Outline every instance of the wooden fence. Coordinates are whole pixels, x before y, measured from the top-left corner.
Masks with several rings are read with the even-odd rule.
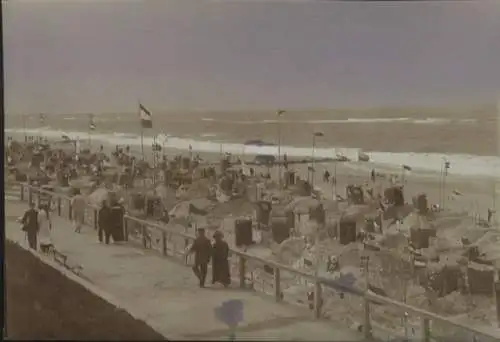
[[[271,294],[276,302],[289,301],[293,295],[285,296],[285,288],[290,287],[290,282],[301,285],[297,287],[308,288],[309,298],[305,295],[300,299],[295,298],[294,304],[301,303],[310,309],[315,318],[324,318],[324,309],[325,293],[335,292],[352,297],[352,301],[341,304],[359,306],[359,311],[355,313],[359,319],[365,338],[369,339],[383,332],[384,336],[403,337],[401,332],[386,328],[374,321],[373,317],[378,307],[383,307],[400,313],[401,317],[415,317],[420,324],[411,325],[412,335],[404,334],[411,340],[420,340],[425,342],[446,340],[481,341],[479,342],[500,341],[500,329],[493,327],[477,327],[460,322],[374,293],[365,289],[339,288],[338,284],[333,286],[331,280],[249,254],[239,250],[232,249],[230,262],[233,276],[241,288],[257,290],[257,282],[268,283]],[[130,243],[139,244],[144,248],[155,250],[167,257],[174,257],[187,264],[189,260],[185,253],[186,249],[196,237],[185,232],[172,229],[169,225],[161,225],[125,215],[123,221],[125,239]],[[38,204],[46,199],[51,202],[52,210],[65,219],[72,219],[71,198],[65,195],[47,191],[27,184],[21,184],[20,200]],[[85,223],[97,229],[98,207],[87,205]],[[333,320],[342,320],[338,316]],[[270,293],[263,287],[264,292]]]

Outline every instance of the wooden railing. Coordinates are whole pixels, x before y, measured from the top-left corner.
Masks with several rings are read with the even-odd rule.
[[[420,340],[425,342],[445,340],[459,340],[455,337],[460,337],[465,341],[473,341],[474,337],[479,342],[500,341],[500,329],[492,327],[477,327],[421,309],[397,301],[387,297],[375,294],[369,290],[355,289],[346,289],[344,296],[351,296],[351,301],[341,305],[348,305],[353,302],[363,308],[356,314],[361,320],[361,325],[365,338],[370,339],[384,331],[385,336],[402,337],[402,333],[386,328],[374,321],[375,312],[377,307],[389,308],[401,313],[401,317],[416,316],[420,322],[417,327],[411,326]],[[277,303],[288,299],[284,293],[286,282],[292,280],[295,285],[299,283],[305,287],[309,287],[313,294],[312,298],[295,300],[294,304],[301,303],[309,306],[315,318],[325,317],[326,312],[324,302],[327,298],[326,292],[344,292],[336,286],[332,286],[331,280],[262,258],[236,249],[231,249],[231,261],[232,276],[236,275],[236,280],[241,288],[256,289],[259,283],[268,283],[272,290],[272,295]],[[190,261],[185,253],[186,249],[196,237],[187,231],[177,231],[175,225],[161,225],[139,219],[125,214],[123,221],[125,239],[130,243],[140,244],[144,248],[155,250],[167,257],[174,257],[186,264]],[[50,198],[53,210],[60,216],[68,219],[72,218],[71,198],[65,195],[51,192],[26,184],[21,184],[20,200],[39,203],[43,197]],[[97,229],[97,218],[98,208],[88,204],[85,219],[85,223]],[[440,336],[436,331],[438,325],[444,325],[444,335]],[[454,330],[459,333],[451,337],[445,333]],[[332,317],[338,320],[346,317]],[[415,340],[415,336],[408,339]]]

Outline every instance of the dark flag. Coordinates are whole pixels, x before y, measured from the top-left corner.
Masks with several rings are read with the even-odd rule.
[[[445,161],[444,166],[444,173],[447,177],[448,174],[448,170],[450,169],[450,163],[449,161]]]
[[[406,165],[402,165],[403,169],[408,171],[412,171],[412,168],[410,166]]]
[[[141,122],[142,128],[152,128],[152,114],[146,107],[139,103],[139,114]]]

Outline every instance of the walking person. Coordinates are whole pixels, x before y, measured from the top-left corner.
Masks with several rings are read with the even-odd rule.
[[[108,205],[106,200],[103,200],[101,208],[99,209],[98,216],[98,236],[99,242],[103,242],[103,236],[104,238],[105,244],[109,244],[109,242],[111,234],[110,227],[110,215],[111,211],[109,206]]]
[[[75,227],[75,232],[79,233],[81,232],[81,228],[84,223],[84,219],[86,203],[85,197],[81,194],[80,189],[75,189],[75,195],[72,199],[71,202],[72,208],[73,220]]]
[[[21,220],[22,230],[26,233],[29,246],[32,250],[37,250],[37,242],[38,228],[39,230],[38,223],[38,212],[35,208],[34,203],[30,203],[29,208],[24,214]]]
[[[49,213],[49,209],[48,205],[41,205],[39,209],[37,221],[38,221],[38,230],[39,244],[41,252],[47,253],[53,248],[53,244],[51,234],[52,224],[51,219]]]
[[[212,247],[212,284],[219,283],[227,288],[231,283],[229,263],[229,247],[226,241],[223,240],[224,236],[222,232],[216,231],[214,234],[214,239],[215,241]]]
[[[212,252],[212,246],[210,240],[206,237],[205,233],[205,229],[199,228],[197,231],[197,237],[190,248],[187,253],[188,254],[195,253],[195,260],[194,264],[192,268],[194,273],[199,280],[199,287],[204,289],[208,266]]]
[[[121,199],[113,204],[110,208],[109,222],[109,226],[110,234],[114,242],[123,242],[125,239],[124,234],[124,230],[123,221],[125,213],[125,209],[122,204],[123,200]]]

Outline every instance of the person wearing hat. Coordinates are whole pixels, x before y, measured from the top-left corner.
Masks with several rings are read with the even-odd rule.
[[[39,206],[39,210],[37,218],[38,222],[38,228],[39,242],[40,250],[44,253],[48,253],[53,246],[51,234],[52,224],[51,219],[49,213],[49,206],[45,204]]]
[[[199,280],[199,285],[201,288],[205,287],[205,283],[207,272],[208,266],[212,253],[212,246],[210,240],[206,237],[205,233],[205,229],[199,228],[197,231],[197,237],[188,251],[188,254],[194,253],[195,257],[195,261],[192,268],[194,273]]]
[[[111,235],[110,224],[111,209],[108,205],[107,201],[103,199],[102,205],[98,213],[98,236],[99,242],[103,242],[103,236],[105,244],[109,244]]]
[[[215,284],[217,282],[221,284],[225,287],[229,286],[231,282],[230,276],[229,259],[229,248],[228,244],[223,240],[224,236],[222,232],[216,231],[213,236],[215,241],[212,247],[212,284]]]
[[[110,234],[114,242],[114,243],[119,242],[123,242],[125,239],[124,232],[123,219],[125,215],[125,209],[123,205],[125,199],[121,198],[110,206],[109,217],[109,226]]]
[[[73,219],[75,228],[75,232],[80,233],[81,231],[81,227],[83,226],[86,206],[86,199],[81,193],[80,189],[76,188],[74,191],[74,195],[71,200],[71,208],[73,215]]]
[[[22,225],[22,229],[26,234],[30,249],[37,250],[37,243],[39,227],[38,224],[38,212],[35,208],[34,202],[29,203],[29,208],[24,214],[20,221]]]

